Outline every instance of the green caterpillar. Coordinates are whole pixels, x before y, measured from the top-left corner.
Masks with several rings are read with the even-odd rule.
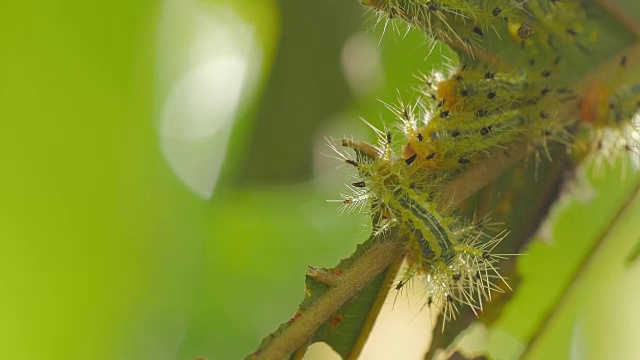
[[[543,57],[550,51],[556,51],[566,44],[571,44],[585,53],[589,51],[586,45],[589,41],[588,34],[584,34],[584,22],[587,17],[586,10],[589,6],[589,1],[566,0],[560,1],[537,0],[531,1],[498,0],[488,1],[446,0],[362,0],[363,4],[377,11],[380,19],[399,19],[424,31],[430,39],[442,41],[470,56],[477,50],[491,50],[497,46],[504,47],[527,47],[527,54],[520,54],[524,58],[514,60],[517,65],[526,57],[534,56]]]
[[[579,96],[567,87],[567,79],[556,75],[566,71],[562,63],[564,53],[580,52],[588,55],[590,40],[581,23],[587,18],[588,3],[582,1],[505,1],[364,0],[363,3],[379,12],[381,18],[399,19],[425,31],[432,39],[441,40],[460,50],[460,64],[453,68],[449,75],[436,72],[423,77],[416,106],[387,105],[399,122],[406,140],[400,152],[392,146],[393,133],[375,129],[379,136],[378,146],[346,139],[341,144],[355,151],[355,157],[334,148],[342,160],[356,168],[362,180],[352,183],[353,195],[344,195],[345,208],[371,206],[375,232],[381,233],[393,228],[405,245],[409,269],[398,285],[400,287],[419,273],[426,281],[428,305],[442,308],[445,320],[453,320],[458,312],[456,304],[468,305],[476,315],[493,291],[502,291],[495,282],[498,279],[508,286],[498,271],[498,261],[505,257],[490,252],[503,239],[506,231],[494,237],[456,215],[456,209],[451,206],[440,208],[438,193],[447,179],[493,152],[519,141],[530,144],[549,159],[548,142],[573,143],[575,141],[570,129],[578,123],[596,122],[575,115],[575,109],[588,109],[588,96],[579,101]],[[617,140],[617,149],[625,148],[627,153],[640,138],[632,120],[638,109],[640,92],[634,87],[605,96],[597,94],[594,107],[607,106],[607,111],[598,113],[596,125],[586,140],[600,144]],[[490,56],[490,50],[498,46],[513,47],[512,64]],[[613,128],[617,137],[606,137],[601,134]],[[617,139],[627,138],[622,147]],[[474,59],[483,56],[483,64]]]
[[[449,210],[437,210],[437,192],[444,179],[416,159],[416,155],[407,158],[397,155],[392,146],[392,135],[378,130],[381,137],[380,146],[343,139],[343,145],[354,149],[356,153],[354,157],[333,147],[343,161],[355,167],[363,180],[352,183],[353,195],[345,195],[343,203],[348,207],[360,207],[364,204],[372,204],[372,212],[379,221],[373,225],[378,234],[398,226],[399,241],[405,242],[407,256],[411,265],[398,286],[404,285],[416,274],[422,275],[426,280],[429,306],[442,307],[447,320],[454,319],[458,311],[456,303],[468,305],[475,312],[482,308],[483,301],[490,299],[492,291],[502,291],[494,282],[496,278],[502,279],[497,270],[497,263],[503,256],[490,253],[503,237],[504,233],[492,238],[482,231],[480,226],[466,226]]]
[[[372,235],[353,255],[325,273],[310,270],[307,283],[330,289],[318,296],[309,291],[295,316],[267,338],[253,356],[282,354],[295,348],[304,348],[303,341],[324,341],[326,334],[308,337],[321,321],[335,331],[329,337],[345,334],[336,330],[352,311],[347,304],[329,321],[323,312],[331,305],[343,305],[368,282],[377,288],[384,268],[395,275],[395,262],[402,248],[409,267],[394,288],[399,291],[410,279],[419,278],[424,283],[427,305],[441,310],[444,324],[460,315],[459,305],[468,306],[477,317],[484,303],[509,286],[499,271],[499,264],[507,255],[497,253],[496,246],[508,235],[506,230],[494,234],[487,219],[474,220],[453,204],[488,183],[481,181],[469,192],[459,180],[469,181],[469,174],[485,173],[495,169],[489,163],[509,157],[523,159],[533,153],[537,162],[543,156],[551,160],[549,145],[559,142],[576,161],[585,156],[596,156],[596,167],[630,153],[638,165],[640,80],[630,75],[640,74],[640,64],[633,64],[621,51],[630,51],[630,59],[640,59],[640,47],[636,46],[640,31],[632,34],[612,11],[591,0],[363,0],[363,4],[377,12],[379,21],[402,22],[421,30],[433,41],[442,41],[458,52],[459,61],[446,73],[436,72],[420,77],[417,100],[408,105],[402,102],[387,106],[394,116],[394,132],[377,129],[378,145],[342,138],[341,149],[329,142],[340,160],[356,169],[358,178],[349,185],[350,193],[342,195],[342,210],[370,209],[373,228]],[[452,187],[466,194],[458,198],[450,193]],[[373,270],[367,277],[360,278],[364,268]],[[344,351],[345,356],[362,344],[357,344]],[[499,172],[514,162],[503,161]],[[366,334],[369,318],[361,330]],[[613,73],[608,67],[617,60]]]
[[[511,74],[488,70],[478,65],[463,65],[446,80],[440,81],[429,79],[421,89],[424,99],[431,99],[430,103],[425,104],[427,123],[420,127],[415,121],[403,119],[403,128],[409,142],[404,150],[405,156],[431,157],[432,163],[431,167],[437,169],[453,169],[469,162],[473,157],[519,139],[530,141],[545,147],[548,140],[561,138],[565,135],[563,131],[563,119],[568,119],[567,114],[561,111],[551,112],[546,109],[562,109],[559,103],[574,100],[569,90],[559,89],[549,80],[545,73],[536,74],[526,70]]]

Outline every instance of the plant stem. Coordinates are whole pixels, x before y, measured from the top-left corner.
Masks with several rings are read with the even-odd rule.
[[[294,351],[305,343],[325,321],[356,294],[369,284],[369,282],[385,269],[403,253],[403,248],[400,242],[386,238],[378,243],[373,245],[360,259],[341,276],[338,284],[327,292],[324,296],[317,301],[298,319],[290,325],[280,337],[276,338],[264,352],[257,359],[270,359],[279,360],[285,358]]]

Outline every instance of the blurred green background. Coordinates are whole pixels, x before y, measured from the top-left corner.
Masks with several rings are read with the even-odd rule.
[[[337,199],[350,175],[330,156],[325,137],[353,136],[359,139],[374,139],[359,117],[379,125],[387,114],[376,98],[391,103],[400,95],[407,102],[413,97],[414,75],[442,65],[438,46],[432,53],[420,34],[391,28],[379,23],[355,1],[329,0],[320,3],[289,0],[143,0],[94,3],[75,1],[37,1],[5,2],[0,5],[0,67],[1,165],[0,236],[3,244],[0,254],[0,359],[237,359],[254,350],[261,338],[292,316],[303,294],[306,265],[331,266],[367,237],[364,214],[337,214],[338,205],[325,200]],[[567,226],[581,226],[579,218]],[[502,328],[513,326],[505,319]]]
[[[372,138],[372,133],[357,119],[362,116],[379,125],[382,105],[370,106],[378,98],[391,102],[396,99],[395,89],[409,89],[417,69],[429,69],[428,51],[420,34],[389,33],[378,47],[382,31],[356,1],[330,0],[322,3],[261,0],[200,1],[196,0],[140,1],[101,2],[47,1],[3,2],[0,8],[0,71],[2,192],[0,230],[3,245],[0,254],[0,359],[45,359],[237,359],[254,350],[261,338],[291,316],[302,296],[306,265],[331,266],[367,237],[364,214],[337,215],[338,205],[325,200],[338,198],[348,174],[335,168],[338,162],[329,157],[324,136]]]

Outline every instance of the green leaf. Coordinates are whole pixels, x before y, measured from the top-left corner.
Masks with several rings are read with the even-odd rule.
[[[519,356],[529,356],[540,359],[557,353],[566,354],[570,351],[570,345],[579,331],[581,319],[590,306],[595,306],[606,284],[598,279],[601,275],[623,267],[627,255],[632,247],[637,238],[638,231],[629,231],[623,236],[619,227],[627,226],[639,212],[638,186],[639,176],[635,174],[624,181],[615,176],[605,179],[592,179],[593,190],[588,191],[583,187],[566,194],[555,207],[555,216],[548,220],[552,235],[549,239],[542,236],[525,252],[529,255],[522,258],[517,267],[523,282],[499,320],[491,328],[489,354],[496,358],[513,358]],[[614,258],[606,259],[604,254],[613,251],[618,254]],[[618,174],[619,169],[613,169],[611,173]],[[585,201],[585,195],[593,197]]]

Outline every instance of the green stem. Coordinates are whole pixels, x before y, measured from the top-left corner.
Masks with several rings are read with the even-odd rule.
[[[386,238],[378,243],[373,245],[359,260],[341,276],[338,284],[331,289],[299,318],[288,327],[280,337],[276,338],[264,352],[256,358],[265,360],[279,360],[285,358],[308,341],[318,328],[333,314],[337,311],[356,294],[366,287],[368,283],[385,269],[402,254],[403,248],[400,242]]]

